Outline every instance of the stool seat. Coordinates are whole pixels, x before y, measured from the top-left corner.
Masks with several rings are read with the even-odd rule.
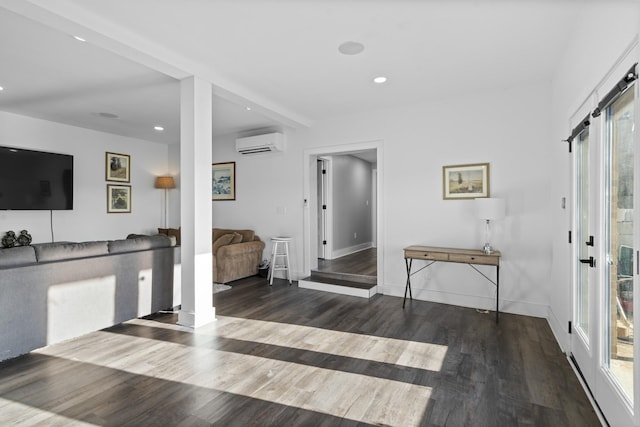
[[[273,285],[273,279],[274,271],[286,271],[286,276],[291,286],[292,283],[290,273],[289,250],[289,242],[293,239],[290,237],[277,236],[279,237],[271,237],[272,245],[271,267],[269,270],[269,284]]]

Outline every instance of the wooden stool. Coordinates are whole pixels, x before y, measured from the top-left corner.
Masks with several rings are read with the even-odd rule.
[[[289,237],[271,237],[272,245],[271,265],[269,271],[269,284],[272,286],[274,271],[278,270],[279,271],[286,270],[286,276],[291,286],[292,283],[290,274],[289,251],[289,242],[293,239]],[[279,246],[283,246],[283,251],[279,251]]]

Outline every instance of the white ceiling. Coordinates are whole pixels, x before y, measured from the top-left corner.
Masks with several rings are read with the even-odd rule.
[[[506,88],[529,82],[549,81],[566,45],[572,25],[582,9],[595,0],[441,0],[437,1],[401,0],[228,0],[0,0],[0,87],[0,110],[166,143],[179,141],[179,78],[196,72],[214,84],[214,134],[229,134],[255,128],[305,126],[330,117]],[[348,57],[338,52],[338,44],[351,40],[366,45],[362,54]],[[372,77],[384,74],[389,81],[382,85],[373,84]],[[78,31],[88,42],[78,42],[70,36]],[[161,134],[152,129],[156,123],[167,129]],[[118,119],[106,118],[98,113],[116,114]]]

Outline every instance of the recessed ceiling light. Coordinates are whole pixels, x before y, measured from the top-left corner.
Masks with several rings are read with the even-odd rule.
[[[1,85],[0,87],[0,91],[3,91],[4,89]]]
[[[160,126],[154,126],[154,130],[159,131],[164,131],[164,127]]]
[[[341,54],[348,55],[356,55],[360,53],[364,50],[364,45],[361,43],[352,41],[348,41],[339,45],[338,49]]]
[[[373,79],[374,82],[378,84],[385,83],[387,80],[387,78],[383,76],[378,76]]]
[[[247,111],[251,111],[251,107],[247,106],[248,107],[245,107]]]
[[[83,38],[79,36],[75,35],[74,34],[73,38],[78,41],[82,42],[86,42],[86,39]]]

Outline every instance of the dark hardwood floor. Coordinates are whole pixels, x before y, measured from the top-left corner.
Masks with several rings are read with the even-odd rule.
[[[40,350],[0,364],[0,425],[190,426],[195,425],[246,426],[521,426],[595,426],[600,424],[564,355],[560,351],[545,320],[503,313],[497,325],[493,316],[471,309],[413,300],[403,311],[401,298],[382,296],[365,299],[298,288],[276,278],[272,287],[262,278],[254,277],[231,283],[232,289],[213,295],[218,321],[193,331],[176,325],[176,313],[164,313],[136,320]]]
[[[370,248],[332,260],[318,259],[318,272],[343,273],[368,276],[377,276],[377,248]]]

